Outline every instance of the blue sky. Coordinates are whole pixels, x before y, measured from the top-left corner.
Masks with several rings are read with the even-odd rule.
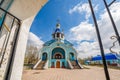
[[[79,15],[79,13],[71,14],[70,16],[69,11],[69,9],[73,7],[79,3],[80,3],[80,0],[64,0],[64,2],[61,0],[50,0],[37,15],[31,27],[30,31],[34,33],[38,36],[42,37],[42,40],[45,41],[49,40],[51,39],[51,35],[55,28],[55,26],[58,18],[60,20],[61,28],[64,29],[64,32],[67,33],[71,27],[72,27],[79,24],[80,21],[84,20],[84,16]]]
[[[65,37],[67,40],[73,43],[79,54],[79,56],[83,56],[81,57],[96,55],[100,53],[99,47],[96,35],[95,29],[92,18],[91,13],[88,2],[87,0],[49,0],[47,4],[44,6],[43,7],[36,16],[31,27],[30,32],[31,37],[27,38],[30,39],[34,39],[33,41],[33,42],[43,43],[47,41],[52,39],[51,33],[55,30],[55,26],[57,22],[57,19],[60,19],[61,29],[64,29]],[[107,54],[109,51],[109,47],[111,47],[113,41],[109,39],[113,34],[114,36],[114,32],[111,25],[109,18],[105,9],[104,8],[103,1],[101,0],[92,0],[93,5],[98,22],[98,23],[100,30],[103,43],[105,51]],[[119,31],[120,33],[120,30],[118,26],[120,25],[119,20],[120,22],[120,13],[119,15],[120,9],[119,10],[120,5],[120,1],[118,0],[110,7],[110,9],[112,14]],[[113,0],[107,0],[108,4],[109,3]],[[37,38],[35,39],[34,40],[35,37]],[[117,48],[114,49],[117,50]]]

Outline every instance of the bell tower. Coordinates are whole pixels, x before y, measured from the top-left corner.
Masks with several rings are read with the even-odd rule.
[[[57,22],[55,31],[54,31],[52,35],[53,39],[60,40],[64,40],[64,35],[63,30],[60,29],[60,24],[61,23]]]

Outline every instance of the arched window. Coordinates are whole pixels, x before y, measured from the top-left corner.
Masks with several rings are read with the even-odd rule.
[[[74,53],[70,52],[69,57],[70,60],[74,60]]]
[[[57,33],[57,38],[61,37],[60,36],[60,33]]]
[[[63,59],[63,55],[60,53],[56,53],[54,56],[55,59]]]
[[[43,53],[42,56],[42,61],[48,60],[47,59],[47,53]]]

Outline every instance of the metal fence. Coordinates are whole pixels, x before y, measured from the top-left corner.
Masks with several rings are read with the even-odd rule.
[[[102,39],[107,37],[108,38],[113,37],[111,36],[108,34],[107,35],[107,31],[105,35],[107,36],[103,37],[102,36],[100,33],[100,27],[99,26],[96,18],[94,8],[93,10],[92,0],[88,0],[90,7],[93,19],[95,26],[96,31],[99,44],[102,58],[103,65],[106,78],[106,80],[110,80],[110,78],[107,66],[105,55],[104,47],[104,43]],[[110,6],[117,0],[112,0],[110,4],[109,3],[108,5],[106,0],[103,0],[103,2],[107,11],[108,14],[111,22],[112,24],[113,29],[115,34],[113,35],[115,36],[117,40],[119,45],[120,45],[120,37],[117,29],[114,21],[110,11],[109,9],[109,5]],[[111,44],[113,43],[108,43]],[[113,44],[114,46],[114,43]]]

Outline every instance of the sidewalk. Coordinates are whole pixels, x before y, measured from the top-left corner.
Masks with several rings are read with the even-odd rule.
[[[104,74],[103,68],[98,67],[88,66],[90,69],[76,69],[72,70],[68,69],[56,69],[40,70],[25,70],[23,71],[23,75],[22,80],[106,80]],[[111,75],[111,80],[120,80],[120,70],[110,69],[109,68],[110,77]]]

